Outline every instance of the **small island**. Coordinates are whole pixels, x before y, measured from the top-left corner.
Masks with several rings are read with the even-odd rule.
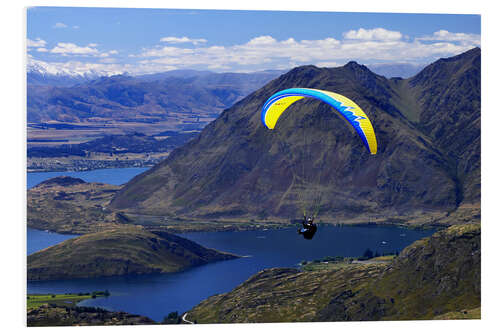
[[[142,227],[130,226],[124,226],[114,230],[92,233],[68,240],[32,254],[27,258],[27,270],[28,280],[50,280],[84,278],[92,278],[108,276],[133,275],[176,272],[192,267],[221,260],[237,259],[238,255],[220,252],[212,249],[208,249],[194,242],[166,232],[149,232]]]

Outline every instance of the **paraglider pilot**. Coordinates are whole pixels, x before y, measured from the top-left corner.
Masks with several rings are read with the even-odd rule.
[[[299,229],[298,232],[300,234],[306,239],[312,239],[317,230],[317,226],[314,223],[314,217],[306,217],[306,215],[305,214],[302,223],[302,228]]]

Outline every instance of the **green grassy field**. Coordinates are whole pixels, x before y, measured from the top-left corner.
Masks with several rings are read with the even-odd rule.
[[[110,294],[106,292],[92,292],[94,293],[89,293],[81,294],[83,293],[75,294],[27,294],[27,310],[33,309],[38,307],[44,304],[52,304],[70,306],[75,306],[79,302],[83,300],[98,297],[102,297]]]

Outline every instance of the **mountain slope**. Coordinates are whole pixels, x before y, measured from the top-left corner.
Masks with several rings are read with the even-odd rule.
[[[205,248],[189,240],[164,232],[150,232],[138,227],[121,227],[113,230],[93,233],[71,239],[29,255],[27,261],[27,270],[28,280],[46,280],[84,278],[91,278],[105,276],[175,272],[191,267],[220,260],[225,260],[237,258],[237,256]]]
[[[446,59],[442,59],[427,67],[408,82],[420,93],[416,96],[420,103],[421,112],[419,125],[422,131],[427,134],[439,148],[446,152],[451,160],[457,161],[454,165],[453,175],[459,184],[460,198],[466,202],[480,202],[480,121],[481,70],[480,63],[480,49],[474,49],[461,55]]]
[[[460,316],[477,319],[480,315],[481,297],[480,280],[481,253],[480,224],[469,224],[459,226],[454,226],[418,241],[404,249],[398,257],[390,263],[338,264],[329,269],[308,272],[285,268],[267,269],[256,274],[228,293],[213,296],[205,300],[188,312],[189,318],[200,323],[286,322],[301,321],[345,321],[441,319]],[[465,316],[470,311],[472,316]]]
[[[207,125],[198,137],[176,150],[164,161],[126,184],[111,201],[111,208],[143,214],[174,215],[195,218],[291,218],[298,215],[304,200],[300,197],[309,190],[322,194],[321,216],[326,219],[381,218],[407,216],[420,216],[425,213],[442,215],[454,210],[462,203],[463,193],[471,192],[470,185],[479,184],[479,163],[467,164],[469,168],[467,182],[458,173],[468,151],[477,152],[480,138],[475,126],[469,126],[471,117],[458,117],[451,127],[461,128],[459,135],[450,129],[448,141],[453,141],[455,136],[467,137],[466,144],[472,148],[458,155],[453,149],[446,149],[446,143],[432,131],[435,117],[429,115],[425,102],[443,86],[451,87],[441,93],[441,117],[446,120],[447,114],[453,112],[455,105],[469,105],[469,113],[478,120],[480,95],[478,89],[459,94],[462,89],[468,89],[469,85],[462,85],[467,77],[476,80],[480,63],[480,49],[475,49],[467,53],[449,60],[438,61],[422,71],[422,75],[432,70],[441,78],[438,83],[417,76],[407,80],[384,78],[353,62],[337,68],[298,67],[279,77],[223,112],[217,120]],[[361,141],[327,105],[314,100],[301,100],[292,105],[282,117],[274,131],[266,130],[260,121],[260,110],[267,98],[277,91],[292,87],[305,87],[336,91],[356,101],[372,120],[378,139],[379,151],[376,156],[368,156]],[[453,63],[455,70],[449,70],[445,64]],[[470,202],[478,203],[477,196],[472,195]]]

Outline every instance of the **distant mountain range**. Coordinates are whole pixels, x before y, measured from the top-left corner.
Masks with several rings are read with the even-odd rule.
[[[385,76],[387,78],[399,77],[404,78],[408,78],[413,76],[417,74],[421,70],[426,66],[421,65],[406,63],[394,63],[392,64],[378,64],[366,65],[370,70],[379,75]]]
[[[101,73],[94,71],[90,71],[83,73],[69,71],[52,68],[49,68],[44,62],[28,61],[27,68],[27,85],[45,85],[60,86],[64,87],[87,82],[103,75],[105,73]]]
[[[49,85],[54,86],[67,87],[78,84],[87,83],[100,77],[105,77],[122,74],[128,75],[125,73],[118,73],[112,74],[90,70],[86,72],[74,72],[67,70],[58,70],[47,66],[39,62],[29,62],[27,68],[27,81],[28,85]],[[425,65],[421,65],[408,63],[389,63],[385,64],[372,64],[366,66],[375,73],[388,77],[386,78],[397,77],[408,78],[418,73]],[[194,77],[217,74],[217,73],[210,71],[183,69],[173,70],[158,73],[134,75],[130,75],[142,80],[148,80],[152,81],[172,77],[183,78]],[[252,73],[255,74],[281,74],[286,71],[270,70]]]
[[[166,121],[198,124],[198,126],[207,124],[205,118],[213,119],[224,109],[229,107],[237,101],[281,74],[281,71],[268,71],[252,73],[216,73],[201,71],[175,71],[134,77],[126,75],[102,76],[81,76],[55,75],[34,71],[28,73],[27,106],[27,118],[29,123],[38,123],[54,121],[75,123],[82,122],[90,122],[95,123],[123,121],[130,122],[151,122]]]
[[[337,68],[298,67],[275,79],[227,109],[214,121],[205,127],[198,137],[172,152],[167,159],[126,184],[112,199],[111,208],[140,214],[181,216],[204,219],[290,219],[300,214],[306,178],[309,187],[321,193],[321,217],[327,220],[367,220],[409,218],[424,219],[429,223],[436,222],[465,207],[478,207],[480,200],[480,83],[481,50],[477,47],[461,55],[436,61],[409,79],[395,78],[391,79],[375,74],[366,67],[353,62]],[[360,140],[326,104],[313,100],[298,101],[288,109],[273,132],[261,125],[260,111],[263,104],[273,93],[291,87],[305,87],[336,91],[356,101],[371,119],[378,139],[379,153],[369,157]],[[476,209],[473,218],[479,218]],[[302,182],[297,176],[300,169]]]
[[[59,74],[55,74],[45,73],[38,70],[33,70],[27,72],[27,84],[30,85],[56,86],[61,87],[67,87],[83,83],[88,82],[98,77],[97,75],[88,76],[84,75],[75,75]]]

